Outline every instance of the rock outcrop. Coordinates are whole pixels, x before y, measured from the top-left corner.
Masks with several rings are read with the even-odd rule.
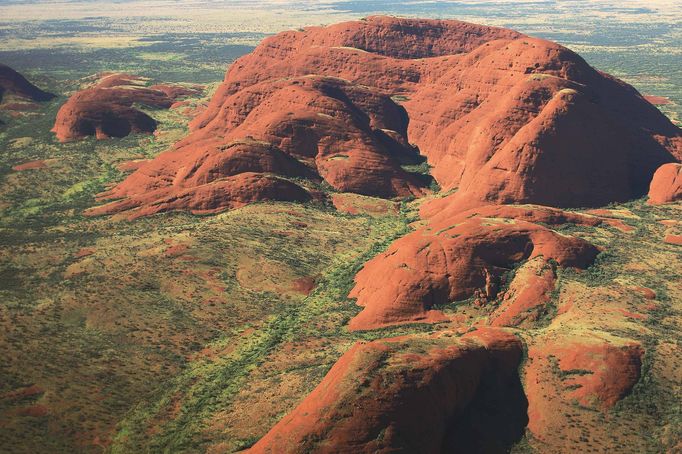
[[[664,204],[682,200],[682,164],[674,163],[669,163],[660,167],[655,173],[651,182],[648,195],[649,197],[648,203],[654,205]]]
[[[266,80],[303,74],[334,75],[401,98],[410,118],[409,136],[434,167],[433,174],[444,189],[460,188],[453,200],[465,209],[479,204],[524,202],[558,206],[600,205],[615,200],[624,200],[644,194],[654,170],[663,163],[682,158],[682,132],[629,85],[595,70],[576,54],[560,45],[506,30],[451,21],[434,21],[373,17],[365,21],[346,23],[325,28],[313,27],[301,32],[286,32],[264,41],[253,53],[234,63],[206,112],[192,123],[195,129],[210,128],[221,122],[219,113],[234,94]]]
[[[493,206],[467,212],[455,217],[434,221],[396,241],[382,254],[369,261],[355,277],[356,284],[348,296],[357,299],[357,304],[365,309],[349,322],[349,328],[356,330],[372,329],[399,323],[443,320],[437,307],[476,296],[482,303],[496,299],[504,275],[520,262],[541,257],[544,262],[556,262],[559,266],[585,268],[591,264],[599,252],[597,248],[582,239],[566,236],[532,221],[549,223],[574,217],[559,210]],[[586,222],[594,222],[586,216]]]
[[[77,92],[60,108],[52,131],[60,142],[81,139],[88,136],[94,136],[100,139],[112,137],[124,137],[132,133],[153,133],[157,127],[157,121],[134,105],[138,104],[157,109],[169,109],[178,98],[195,94],[197,90],[161,85],[146,87],[143,78],[125,74],[107,74],[100,79],[92,86]]]
[[[22,75],[8,66],[0,63],[0,103],[8,97],[18,98],[23,100],[41,102],[53,99],[55,95],[42,90],[31,83]]]
[[[211,149],[250,138],[267,142],[287,154],[306,159],[310,168],[335,189],[385,197],[419,195],[425,182],[399,168],[415,158],[414,143],[433,167],[432,174],[444,190],[459,189],[448,199],[460,211],[478,206],[505,203],[533,203],[555,206],[595,206],[644,195],[654,172],[660,165],[682,159],[682,132],[629,85],[591,68],[580,56],[557,44],[504,29],[451,21],[371,17],[366,20],[281,33],[262,42],[253,52],[234,62],[206,110],[191,122],[192,133],[171,151]],[[133,198],[145,189],[133,187],[134,175],[117,192]],[[166,155],[142,172],[167,166]]]
[[[575,402],[583,407],[599,411],[605,411],[609,409],[630,392],[640,378],[642,359],[644,351],[639,343],[632,341],[627,342],[609,338],[602,338],[595,334],[577,337],[566,336],[550,339],[542,339],[528,351],[529,359],[525,368],[524,379],[524,387],[529,397],[529,429],[539,441],[555,438],[556,431],[564,431],[563,427],[567,422],[563,416],[561,410],[567,402]]]
[[[380,340],[356,345],[337,362],[318,386],[299,406],[286,416],[264,437],[247,452],[254,453],[301,453],[306,452],[329,453],[418,452],[424,453],[456,452],[506,452],[522,435],[527,422],[526,409],[528,404],[523,392],[517,370],[522,354],[522,345],[513,335],[501,330],[485,329],[472,332],[458,339],[444,333],[432,336],[414,336]]]
[[[162,199],[177,199],[180,194],[191,199],[191,192],[206,194],[202,187],[248,171],[326,182],[336,190],[388,197],[422,195],[423,180],[401,168],[401,163],[410,163],[417,159],[416,151],[407,141],[408,118],[404,110],[389,97],[341,80],[327,77],[310,76],[262,83],[234,93],[220,113],[220,121],[209,127],[196,131],[180,142],[171,150],[144,164],[105,197],[125,198],[125,202],[111,205],[95,212],[106,212],[139,207],[139,212],[152,213],[160,204],[178,210],[181,204],[166,205]],[[217,208],[231,208],[235,206],[229,198],[210,201]],[[187,203],[191,207],[204,202],[198,199]],[[287,192],[276,200],[291,200]]]

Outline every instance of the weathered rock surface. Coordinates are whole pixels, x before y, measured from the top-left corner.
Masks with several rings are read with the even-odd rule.
[[[591,335],[577,337],[563,336],[556,339],[539,340],[528,352],[529,359],[525,368],[524,379],[524,387],[529,398],[528,416],[529,420],[528,428],[536,438],[542,441],[555,438],[555,432],[565,430],[561,426],[567,423],[561,411],[566,402],[576,401],[581,406],[600,411],[606,411],[628,394],[640,378],[642,357],[644,353],[642,346],[633,341],[628,342]]]
[[[367,20],[283,33],[266,40],[252,53],[235,62],[205,113],[193,121],[195,131],[224,123],[220,114],[234,94],[268,80],[311,74],[336,76],[394,96],[401,96],[410,118],[409,136],[434,167],[433,174],[444,189],[459,188],[452,201],[463,209],[483,204],[528,202],[557,206],[599,205],[644,194],[653,172],[659,165],[682,158],[682,132],[631,87],[594,69],[573,52],[557,44],[497,28],[477,26],[456,21],[432,21],[376,17]]]
[[[197,131],[180,142],[171,150],[144,164],[106,197],[128,199],[125,204],[112,205],[110,209],[142,207],[141,212],[153,212],[144,207],[159,204],[161,198],[174,197],[180,192],[188,197],[203,185],[244,172],[269,173],[285,177],[307,178],[316,181],[323,180],[337,190],[389,197],[422,194],[423,181],[401,169],[401,163],[416,158],[416,152],[407,141],[407,118],[405,110],[387,96],[377,94],[365,88],[327,77],[303,77],[263,83],[235,93],[221,112],[220,124]],[[233,208],[230,200],[213,200],[214,207]],[[189,206],[204,202],[194,201]],[[287,194],[282,200],[291,200]]]
[[[83,138],[89,136],[95,136],[99,139],[114,137],[123,137],[133,133],[153,133],[157,126],[157,121],[134,105],[138,104],[157,109],[168,109],[180,97],[196,94],[196,91],[179,87],[175,88],[167,85],[146,87],[142,78],[125,74],[107,74],[90,87],[75,93],[59,110],[52,130],[59,141],[64,142]]]
[[[318,386],[299,406],[286,416],[264,437],[247,452],[254,453],[325,453],[416,452],[429,453],[452,452],[504,452],[521,437],[527,421],[526,412],[527,404],[517,372],[522,353],[521,343],[513,335],[501,330],[486,329],[472,332],[459,339],[446,334],[385,339],[356,345],[337,362]]]
[[[432,173],[443,189],[459,189],[446,200],[458,211],[493,203],[536,203],[555,206],[594,206],[643,195],[656,167],[682,158],[682,132],[631,87],[590,67],[583,59],[563,46],[508,30],[453,21],[371,17],[366,20],[288,32],[266,39],[251,53],[234,62],[206,110],[191,122],[192,133],[171,150],[191,155],[202,149],[209,153],[236,140],[252,139],[265,142],[305,163],[317,175],[337,190],[384,197],[420,195],[426,182],[402,170],[401,164],[415,162],[415,144],[433,167]],[[122,196],[136,199],[145,189],[134,185],[140,178],[134,174],[116,190]],[[164,154],[146,168],[147,174],[171,172]],[[138,129],[150,128],[140,119]],[[177,172],[188,163],[177,162]]]
[[[546,223],[571,218],[581,221],[581,217],[551,209],[494,206],[467,212],[449,219],[434,221],[396,241],[383,253],[368,262],[355,278],[356,284],[348,296],[357,299],[357,304],[365,309],[349,322],[349,328],[356,330],[373,329],[392,324],[422,321],[437,321],[442,318],[437,306],[475,296],[483,301],[494,300],[501,286],[501,279],[516,263],[539,257],[545,262],[552,260],[560,266],[584,268],[592,263],[599,250],[584,240],[563,235],[543,226],[524,219],[542,220]],[[586,222],[593,222],[591,217],[584,216]]]
[[[273,200],[284,201],[306,201],[311,198],[310,194],[298,185],[289,181],[269,174],[249,172],[244,172],[187,189],[177,189],[171,192],[163,188],[151,191],[143,196],[154,202],[148,203],[144,200],[132,197],[88,210],[85,214],[92,215],[108,214],[134,209],[129,216],[132,220],[137,217],[175,210],[189,211],[194,214],[207,214],[214,213],[227,209],[238,208],[252,202]]]
[[[682,164],[670,163],[662,166],[656,171],[652,179],[649,190],[649,198],[648,203],[654,205],[664,204],[682,200]]]

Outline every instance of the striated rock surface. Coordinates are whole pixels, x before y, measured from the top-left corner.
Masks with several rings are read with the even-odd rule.
[[[55,95],[42,90],[37,87],[30,82],[22,75],[8,66],[0,63],[0,102],[3,102],[4,98],[9,96],[25,100],[38,102],[47,101],[55,97]]]
[[[379,340],[355,345],[336,363],[318,386],[299,406],[286,416],[264,437],[247,452],[254,453],[333,453],[416,452],[429,453],[452,452],[506,452],[514,442],[521,438],[527,421],[526,410],[528,404],[524,396],[517,370],[522,354],[522,344],[512,335],[502,330],[485,329],[472,332],[458,339],[444,333],[431,336],[422,335]]]
[[[124,74],[108,74],[99,79],[93,86],[77,92],[60,108],[52,131],[61,142],[79,139],[89,136],[94,136],[100,139],[112,137],[123,137],[133,133],[151,133],[156,130],[157,122],[147,114],[135,107],[137,103],[151,108],[166,109],[170,108],[177,98],[195,94],[196,90],[191,90],[180,87],[175,88],[167,85],[146,87],[141,77]]]
[[[649,190],[649,198],[648,203],[654,205],[664,204],[682,200],[682,164],[670,163],[662,166],[656,171],[652,179]]]

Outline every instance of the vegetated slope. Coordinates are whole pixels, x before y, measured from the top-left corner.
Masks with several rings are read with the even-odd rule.
[[[61,142],[79,139],[89,136],[94,136],[100,139],[111,137],[123,137],[133,133],[153,133],[157,127],[157,121],[136,107],[135,104],[160,109],[170,108],[178,98],[199,94],[197,90],[179,86],[165,85],[145,86],[145,79],[137,76],[122,74],[104,74],[94,85],[73,94],[59,110],[52,131]]]

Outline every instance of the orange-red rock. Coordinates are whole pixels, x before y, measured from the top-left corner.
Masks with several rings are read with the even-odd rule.
[[[60,108],[52,131],[56,134],[57,139],[63,142],[95,135],[99,139],[111,137],[123,137],[132,133],[153,133],[158,125],[152,117],[135,107],[136,103],[152,108],[170,108],[177,96],[185,96],[195,93],[182,87],[173,88],[167,85],[159,85],[152,87],[146,87],[141,77],[124,74],[110,74],[103,77],[93,86],[77,92]]]
[[[670,244],[682,246],[682,235],[667,234],[664,238],[664,242]]]
[[[30,82],[22,75],[8,66],[0,63],[0,103],[6,95],[33,101],[47,101],[55,97],[55,95],[42,90],[37,87]]]
[[[664,105],[668,105],[672,104],[672,101],[668,98],[663,96],[653,95],[645,95],[644,98],[652,104],[657,106]]]
[[[600,250],[583,240],[560,234],[541,225],[522,220],[524,214],[534,217],[532,209],[520,209],[518,220],[463,213],[461,217],[431,222],[426,226],[394,242],[387,251],[368,262],[355,278],[356,284],[348,296],[357,299],[357,304],[365,309],[349,322],[349,329],[372,329],[392,324],[419,321],[431,319],[438,314],[437,306],[464,299],[478,294],[485,300],[495,299],[500,287],[500,279],[515,263],[541,256],[545,261],[554,260],[561,266],[584,268],[592,263]],[[489,207],[481,211],[501,213],[509,209]],[[561,216],[553,210],[537,210],[547,215]]]
[[[281,80],[260,84],[235,94],[221,113],[221,126],[197,131],[177,144],[173,149],[144,164],[109,194],[110,198],[126,198],[127,202],[116,205],[119,209],[159,204],[161,200],[182,193],[185,198],[200,190],[201,186],[245,172],[269,173],[285,177],[307,178],[317,181],[324,180],[337,190],[390,197],[422,194],[422,180],[400,168],[404,159],[416,158],[416,152],[409,144],[406,137],[407,119],[405,111],[387,96],[377,94],[365,88],[331,78],[303,77],[289,80]],[[230,200],[218,200],[211,202],[217,207],[230,207]]]
[[[418,335],[357,344],[336,363],[318,386],[299,406],[286,416],[247,452],[254,453],[362,453],[415,452],[430,453],[451,452],[503,452],[522,436],[526,420],[526,402],[517,371],[522,352],[521,344],[514,336],[503,331],[490,329],[472,332],[461,338]]]
[[[17,171],[21,171],[38,169],[46,167],[48,165],[42,160],[34,160],[36,161],[32,161],[21,164],[16,165],[12,167],[12,170]]]
[[[566,422],[562,415],[561,409],[566,402],[575,401],[582,406],[602,411],[609,409],[617,402],[628,394],[640,378],[643,349],[637,342],[615,342],[595,336],[583,336],[574,337],[562,337],[555,339],[543,339],[529,349],[527,361],[524,368],[524,388],[529,400],[528,415],[529,419],[528,428],[534,437],[542,441],[556,437],[556,433],[562,431]]]
[[[312,27],[300,32],[286,32],[265,40],[255,51],[234,63],[205,113],[191,123],[194,130],[226,126],[221,114],[237,93],[267,81],[307,74],[330,75],[372,87],[375,91],[401,96],[410,118],[409,136],[434,167],[433,174],[444,189],[459,188],[452,201],[462,209],[489,203],[528,202],[559,206],[599,205],[644,194],[651,175],[659,165],[682,158],[682,132],[631,87],[590,67],[583,59],[560,45],[498,28],[478,26],[461,22],[371,17],[366,20],[325,27]]]
[[[662,166],[656,171],[652,179],[649,190],[649,198],[648,203],[654,205],[658,205],[682,200],[682,164],[670,163]]]
[[[400,165],[414,160],[415,149],[409,144],[415,143],[433,166],[433,174],[444,190],[459,188],[446,201],[456,211],[494,203],[537,203],[556,206],[598,205],[643,195],[656,167],[682,158],[682,132],[631,87],[590,67],[582,58],[562,46],[507,30],[452,21],[371,17],[366,20],[282,33],[267,39],[250,54],[234,62],[206,110],[191,122],[192,133],[171,150],[191,156],[186,163],[163,156],[147,168],[147,177],[158,172],[161,176],[154,186],[163,186],[168,173],[181,173],[202,152],[208,154],[235,141],[251,139],[264,142],[304,162],[316,174],[337,190],[384,197],[420,195],[426,182],[404,171]],[[140,176],[133,174],[116,192],[135,199],[146,187],[134,187]]]
[[[272,175],[252,172],[244,172],[187,189],[181,188],[159,188],[148,193],[128,198],[90,209],[85,213],[89,216],[115,213],[120,211],[135,210],[130,212],[130,219],[158,213],[176,210],[188,211],[195,214],[206,214],[215,213],[226,209],[237,208],[256,201],[306,201],[311,198],[310,194],[304,189],[294,183]]]
[[[490,326],[526,326],[538,320],[543,314],[544,307],[551,299],[551,294],[556,284],[556,273],[554,267],[543,259],[539,257],[524,264],[516,273],[499,307],[490,317]]]

